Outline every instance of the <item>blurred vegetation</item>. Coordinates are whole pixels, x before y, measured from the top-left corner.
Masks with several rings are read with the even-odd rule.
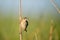
[[[42,13],[39,17],[38,19],[30,18],[29,19],[29,25],[27,30],[29,30],[27,32],[23,32],[23,40],[36,40],[35,35],[36,34],[38,40],[49,40],[49,34],[51,23],[51,19],[55,20],[54,21],[55,27],[55,29],[53,33],[53,40],[58,40],[56,39],[60,40],[60,17],[59,19],[60,15],[60,14],[51,14],[47,13],[47,14]],[[14,18],[13,13],[11,13],[7,16],[9,17],[2,16],[4,15],[1,13],[0,14],[0,40],[19,40],[19,23],[18,19],[19,17],[18,16]],[[37,14],[36,16],[38,16]]]
[[[27,16],[29,18],[29,26],[28,25],[27,32],[24,31],[23,33],[23,40],[36,40],[37,39],[37,40],[49,40],[50,25],[51,26],[51,18],[54,21],[54,27],[55,27],[54,32],[53,32],[53,40],[60,40],[60,14],[57,12],[57,10],[53,7],[53,5],[50,3],[50,0],[24,0],[22,1],[22,10],[23,12],[22,12],[23,14],[22,14],[23,16]],[[8,0],[0,0],[0,40],[19,40],[19,15],[18,15],[19,13],[18,12],[19,11],[19,0],[10,0],[8,1]],[[58,2],[57,2],[59,6],[60,6],[59,4],[60,3],[60,1],[58,0]],[[57,1],[57,0],[56,1]],[[60,7],[59,8],[60,8]]]

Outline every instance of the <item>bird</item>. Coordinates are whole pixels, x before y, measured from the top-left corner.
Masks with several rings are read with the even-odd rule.
[[[21,22],[21,26],[22,30],[27,32],[28,22],[28,21],[27,17],[24,17]]]

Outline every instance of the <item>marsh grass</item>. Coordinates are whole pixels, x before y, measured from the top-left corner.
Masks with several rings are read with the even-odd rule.
[[[49,35],[50,23],[51,16],[49,16],[47,15],[46,17],[44,16],[36,20],[31,18],[29,22],[29,25],[27,29],[27,32],[23,32],[23,40],[35,40],[35,36],[34,38],[35,33],[37,33],[37,39],[40,40],[48,40]],[[1,15],[0,18],[0,40],[19,40],[19,23],[18,18],[19,17],[15,18],[12,16],[5,17]],[[56,31],[53,33],[56,34],[52,36],[54,37],[53,40],[57,40],[55,39],[58,38],[58,40],[60,40],[60,21],[58,13],[56,17],[53,17],[52,15],[54,22],[55,22],[57,27],[56,28],[57,32]],[[53,36],[57,36],[58,37],[55,37]],[[57,34],[58,34],[59,35],[57,35]],[[55,32],[56,32],[56,33],[55,33]]]

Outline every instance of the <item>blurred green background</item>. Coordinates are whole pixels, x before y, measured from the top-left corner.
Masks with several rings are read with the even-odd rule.
[[[36,36],[37,38],[37,40],[49,40],[49,34],[51,23],[51,19],[53,19],[54,23],[55,27],[54,25],[55,28],[53,34],[53,40],[60,40],[60,15],[54,7],[50,1],[51,0],[22,0],[22,14],[24,18],[25,16],[29,18],[29,25],[27,29],[28,31],[27,32],[23,32],[23,40],[36,40]],[[21,1],[17,0],[0,0],[0,40],[19,40],[19,6],[20,8],[19,3]],[[60,8],[60,3],[59,5],[60,1],[60,0],[55,0],[55,2],[57,3],[59,10]]]

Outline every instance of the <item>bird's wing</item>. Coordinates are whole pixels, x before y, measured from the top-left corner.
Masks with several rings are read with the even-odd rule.
[[[28,21],[26,19],[26,28],[28,25]]]

